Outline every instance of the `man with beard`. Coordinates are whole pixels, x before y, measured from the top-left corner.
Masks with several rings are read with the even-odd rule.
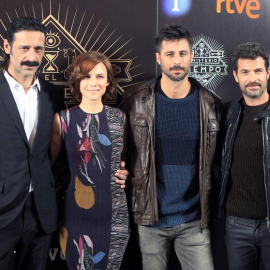
[[[213,264],[210,243],[210,233],[208,227],[211,209],[209,198],[211,190],[211,176],[216,145],[216,139],[219,128],[221,102],[216,95],[202,86],[194,79],[187,77],[193,56],[192,47],[192,37],[188,30],[179,25],[168,25],[162,29],[156,37],[156,59],[161,68],[162,75],[125,92],[123,107],[129,118],[127,138],[128,154],[127,159],[131,178],[132,192],[131,206],[135,223],[138,224],[138,235],[144,270],[167,270],[170,247],[173,246],[183,269],[213,269]]]
[[[259,269],[260,265],[260,254],[265,264],[265,269],[270,269],[270,226],[269,222],[270,196],[270,143],[269,139],[270,129],[269,121],[270,117],[269,94],[267,91],[267,82],[269,78],[269,52],[260,44],[252,42],[248,42],[240,45],[235,49],[232,59],[234,78],[239,85],[244,97],[238,101],[231,103],[227,111],[224,127],[224,139],[223,143],[220,182],[221,191],[219,196],[218,215],[223,207],[226,214],[225,231],[229,268],[245,270]]]

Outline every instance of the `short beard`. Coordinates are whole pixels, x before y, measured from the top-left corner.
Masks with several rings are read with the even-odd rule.
[[[255,99],[254,100],[262,96],[264,92],[263,88],[262,90],[261,88],[259,92],[257,92],[251,93],[245,90],[242,90],[243,95],[251,99]]]
[[[173,81],[178,82],[184,80],[185,78],[188,74],[188,72],[186,72],[181,76],[175,76],[169,73],[162,70],[162,71],[167,77]]]

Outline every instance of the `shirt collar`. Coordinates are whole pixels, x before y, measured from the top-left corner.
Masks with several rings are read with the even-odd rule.
[[[16,89],[16,87],[21,86],[23,86],[18,82],[17,82],[15,78],[11,76],[9,72],[5,70],[4,71],[3,73],[9,85],[12,89]],[[30,89],[31,87],[38,90],[39,92],[41,88],[40,85],[40,83],[38,78],[37,76],[34,82],[31,86]]]

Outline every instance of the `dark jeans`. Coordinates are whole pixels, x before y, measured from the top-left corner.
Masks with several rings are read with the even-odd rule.
[[[257,220],[241,218],[231,216],[227,216],[225,224],[225,237],[227,249],[229,269],[232,270],[255,270],[260,268],[260,257],[262,257],[264,264],[266,270],[270,270],[270,232],[267,226],[266,220]]]

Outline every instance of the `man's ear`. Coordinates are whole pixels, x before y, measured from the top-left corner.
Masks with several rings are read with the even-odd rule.
[[[3,43],[4,50],[6,54],[10,54],[11,50],[11,46],[7,39],[5,39],[4,38]]]
[[[191,62],[192,62],[194,55],[193,49],[191,52]]]
[[[234,69],[233,74],[234,77],[236,82],[238,83],[239,82],[238,79],[237,73]]]
[[[157,63],[160,65],[160,54],[156,52],[155,54]]]

